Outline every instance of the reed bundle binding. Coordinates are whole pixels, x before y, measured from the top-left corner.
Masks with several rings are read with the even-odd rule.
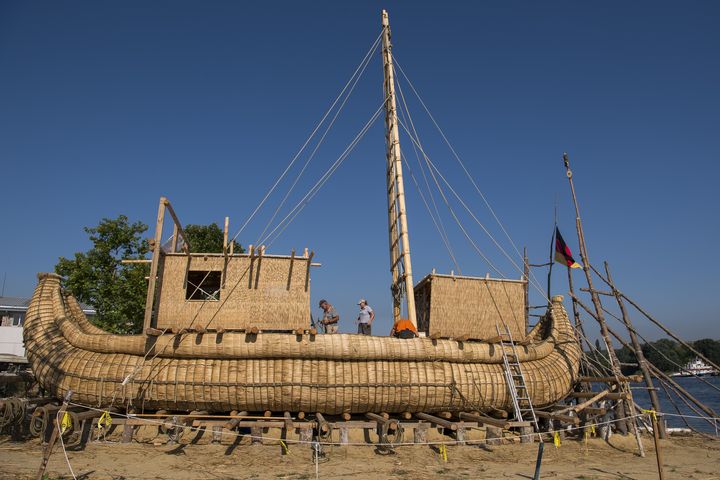
[[[106,407],[113,401],[154,409],[160,408],[216,411],[305,411],[335,414],[377,412],[427,412],[508,409],[511,403],[504,377],[500,344],[424,339],[411,340],[353,335],[300,336],[293,334],[271,334],[247,335],[235,332],[175,335],[161,335],[157,337],[110,335],[90,325],[71,296],[62,294],[59,277],[53,274],[41,274],[27,314],[25,337],[28,358],[40,384],[57,398],[70,389],[79,403]],[[562,297],[556,297],[547,317],[530,333],[531,343],[518,349],[534,405],[549,405],[566,396],[577,379],[581,352],[562,304]]]

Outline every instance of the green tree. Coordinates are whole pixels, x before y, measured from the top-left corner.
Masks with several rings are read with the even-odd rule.
[[[693,342],[693,347],[715,364],[720,365],[720,341],[710,339],[706,338]]]
[[[689,350],[670,339],[662,339],[642,346],[643,353],[647,360],[662,371],[667,372],[673,372],[678,371],[679,367],[684,365],[694,356]]]
[[[213,223],[208,225],[195,225],[191,224],[186,226],[184,230],[191,248],[191,251],[197,253],[222,253],[223,249],[223,240],[224,234],[222,229],[217,224]],[[234,241],[234,253],[242,253],[245,251],[238,242]]]
[[[141,222],[129,223],[127,216],[121,215],[114,219],[105,218],[95,227],[85,227],[93,246],[89,251],[76,253],[73,260],[61,257],[55,268],[56,273],[64,277],[62,285],[79,300],[94,307],[98,313],[94,322],[103,329],[116,333],[138,333],[142,328],[147,287],[146,277],[149,273],[149,266],[145,264],[122,264],[120,260],[144,258],[149,250],[149,242],[140,236],[149,228]]]

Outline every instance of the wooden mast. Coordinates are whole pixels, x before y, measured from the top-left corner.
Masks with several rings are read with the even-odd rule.
[[[394,84],[394,71],[389,20],[387,11],[382,10],[382,53],[384,69],[385,119],[386,123],[388,212],[390,253],[392,280],[391,290],[393,295],[393,312],[394,320],[398,320],[401,314],[402,296],[406,296],[408,319],[417,326],[411,261],[402,171],[402,164],[399,137],[399,133]]]

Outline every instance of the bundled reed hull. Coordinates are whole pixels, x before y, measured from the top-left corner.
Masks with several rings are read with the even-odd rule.
[[[511,400],[504,375],[500,345],[479,342],[465,343],[450,340],[402,339],[343,334],[314,336],[286,334],[247,335],[237,332],[152,336],[138,335],[120,336],[106,333],[88,322],[74,298],[62,293],[59,277],[53,274],[42,274],[27,313],[24,331],[27,356],[40,385],[57,398],[72,390],[75,402],[98,406],[132,404],[136,407],[151,409],[226,411],[302,411],[330,413],[468,411],[494,408],[511,409]],[[530,396],[535,406],[549,405],[564,397],[577,379],[580,350],[560,298],[555,298],[549,316],[530,333],[531,343],[518,349]]]

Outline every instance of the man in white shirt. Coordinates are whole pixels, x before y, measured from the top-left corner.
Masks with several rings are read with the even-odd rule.
[[[371,326],[375,316],[373,309],[368,305],[366,299],[360,299],[358,303],[360,309],[357,320],[358,324],[358,334],[367,335],[371,335]]]

